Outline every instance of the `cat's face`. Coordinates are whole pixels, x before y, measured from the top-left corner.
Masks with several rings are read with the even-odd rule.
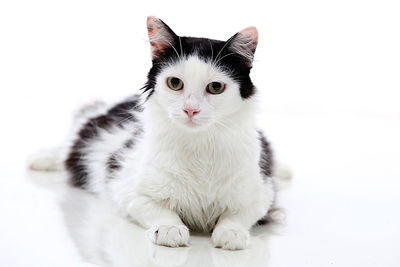
[[[245,100],[254,94],[254,87],[250,79],[249,75],[258,37],[256,28],[249,28],[235,35],[226,42],[202,38],[180,37],[174,34],[169,27],[157,18],[149,17],[147,23],[152,50],[153,66],[150,71],[145,89],[156,103],[160,105],[163,111],[171,121],[186,129],[195,130],[203,129],[212,124],[219,124],[224,125],[224,121],[240,111]]]
[[[180,125],[191,128],[202,128],[214,123],[223,123],[223,118],[240,110],[243,101],[240,95],[239,84],[223,71],[209,62],[203,60],[196,55],[192,55],[180,61],[175,62],[163,68],[156,79],[155,91],[153,96],[168,114],[169,118]]]

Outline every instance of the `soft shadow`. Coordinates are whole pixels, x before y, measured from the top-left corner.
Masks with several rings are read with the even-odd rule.
[[[144,229],[121,217],[109,203],[85,191],[68,186],[65,180],[64,174],[56,173],[51,174],[47,173],[43,174],[31,171],[28,175],[33,183],[59,192],[60,198],[60,208],[63,213],[66,226],[84,261],[102,266],[133,266],[209,266],[224,267],[247,266],[264,267],[268,265],[269,258],[268,247],[268,241],[271,235],[275,234],[277,230],[281,228],[282,224],[276,222],[268,225],[253,228],[251,234],[251,244],[248,249],[240,251],[229,251],[213,248],[209,235],[192,234],[191,239],[191,246],[181,248],[171,248],[154,245],[148,240]]]

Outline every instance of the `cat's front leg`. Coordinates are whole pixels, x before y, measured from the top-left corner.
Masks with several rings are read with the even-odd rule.
[[[186,225],[185,226],[177,213],[164,207],[150,198],[145,196],[139,196],[134,199],[129,210],[130,217],[138,223],[148,229],[147,235],[154,244],[172,247],[187,246],[189,245],[189,230]]]
[[[154,244],[172,247],[189,246],[189,229],[182,221],[178,214],[168,206],[168,200],[170,196],[170,180],[169,176],[156,168],[145,168],[142,173],[135,173],[132,169],[128,168],[121,172],[121,179],[117,180],[110,184],[111,188],[111,197],[121,213],[128,217],[133,221],[148,230],[146,234]]]
[[[187,246],[189,245],[189,230],[186,225],[185,226],[177,213],[165,207],[150,197],[145,195],[137,194],[129,194],[123,197],[124,193],[120,192],[117,202],[117,204],[130,219],[147,229],[147,235],[154,244],[172,247]]]
[[[249,229],[262,217],[266,214],[270,205],[270,201],[264,202],[256,202],[250,205],[239,210],[232,211],[228,209],[222,214],[217,223],[213,231],[212,236],[212,241],[215,247],[230,250],[240,250],[244,249],[248,247],[250,238]]]

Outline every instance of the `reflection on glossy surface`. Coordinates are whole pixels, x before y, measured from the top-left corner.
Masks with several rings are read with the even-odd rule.
[[[89,266],[88,262],[106,266],[274,266],[347,266],[351,267],[358,266],[368,267],[383,266],[398,267],[400,262],[399,246],[400,240],[400,215],[398,211],[400,200],[400,168],[399,162],[400,141],[400,125],[398,121],[387,119],[364,119],[339,117],[283,116],[270,114],[264,124],[271,126],[268,132],[277,147],[290,157],[282,162],[288,163],[294,174],[290,190],[279,192],[278,199],[287,216],[287,225],[276,230],[283,230],[284,234],[277,236],[273,227],[256,229],[252,236],[251,247],[245,251],[231,252],[212,248],[208,236],[191,235],[192,245],[187,248],[172,249],[154,246],[146,240],[144,230],[117,216],[110,207],[82,191],[68,188],[65,184],[65,176],[60,174],[30,173],[27,178],[23,172],[25,166],[16,160],[0,169],[0,208],[2,212],[0,222],[0,266],[54,266],[61,267]],[[16,159],[22,152],[14,147],[3,154]]]
[[[82,190],[69,187],[65,183],[65,178],[63,174],[50,174],[30,173],[31,180],[59,193],[60,199],[59,203],[67,229],[81,255],[83,261],[102,266],[234,266],[267,266],[269,258],[268,247],[268,238],[274,230],[279,229],[280,225],[276,224],[253,228],[251,238],[251,244],[248,249],[240,251],[230,251],[214,248],[209,235],[192,234],[190,247],[173,248],[158,246],[151,243],[146,236],[146,230],[120,216],[110,204],[93,195]]]

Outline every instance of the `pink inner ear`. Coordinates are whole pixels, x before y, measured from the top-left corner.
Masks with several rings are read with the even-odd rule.
[[[232,41],[230,45],[231,50],[240,55],[245,59],[247,60],[248,66],[252,64],[254,58],[254,54],[258,43],[258,32],[256,28],[254,27],[249,27],[239,32],[236,36]]]
[[[170,37],[164,28],[164,24],[157,18],[150,15],[147,19],[147,26],[149,39],[151,46],[152,54],[153,58],[155,58],[159,56],[171,43]]]
[[[155,38],[155,36],[160,29],[160,24],[161,24],[158,18],[151,16],[150,15],[147,19],[147,26],[149,39],[151,40]]]
[[[249,27],[245,29],[241,31],[240,30],[240,34],[244,35],[252,39],[254,41],[252,42],[258,43],[258,32],[256,28],[254,27]]]

